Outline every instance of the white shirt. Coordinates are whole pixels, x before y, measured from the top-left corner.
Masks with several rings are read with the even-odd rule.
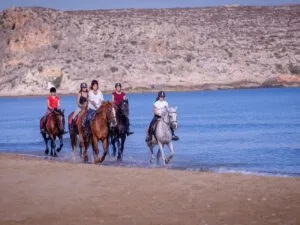
[[[101,105],[104,100],[102,92],[99,90],[98,89],[96,96],[93,91],[94,90],[90,90],[88,94],[88,100],[89,100],[88,104],[88,108],[90,109],[97,110]],[[94,101],[95,102],[97,107],[96,107],[90,102],[92,101]]]
[[[166,111],[168,107],[168,101],[167,103],[164,99],[163,101],[159,100],[155,102],[154,105],[154,106],[157,111],[159,115],[162,115],[162,112]]]

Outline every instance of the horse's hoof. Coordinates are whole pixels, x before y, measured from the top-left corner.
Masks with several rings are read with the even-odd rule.
[[[57,157],[57,156],[56,152],[53,156],[53,157]]]
[[[88,157],[86,156],[84,156],[84,163],[88,163]]]
[[[49,154],[49,150],[47,148],[45,151],[46,156],[47,155]]]
[[[59,152],[61,151],[61,148],[57,148],[56,151]]]

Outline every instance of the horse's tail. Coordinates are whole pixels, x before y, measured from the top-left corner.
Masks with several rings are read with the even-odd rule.
[[[70,113],[68,117],[68,123],[69,125],[72,124],[73,117],[74,113],[74,111]]]
[[[42,118],[41,116],[40,123],[40,131],[44,126],[44,118],[46,116],[43,116]]]

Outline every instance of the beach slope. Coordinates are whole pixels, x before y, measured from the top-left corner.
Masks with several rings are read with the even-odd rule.
[[[0,177],[1,181],[0,190],[0,224],[10,225],[15,224],[45,225],[50,224],[151,224],[232,224],[290,224],[300,224],[300,178],[267,177],[232,174],[219,174],[181,171],[162,169],[146,169],[109,167],[87,164],[76,164],[36,159],[13,155],[0,154]]]

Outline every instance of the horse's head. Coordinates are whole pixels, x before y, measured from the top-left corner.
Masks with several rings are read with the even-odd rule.
[[[118,106],[118,111],[123,115],[126,117],[130,116],[129,115],[129,103],[127,99],[126,100],[122,100],[122,101]]]
[[[54,114],[57,125],[60,132],[63,132],[64,130],[65,124],[64,111],[65,110],[57,109],[53,111],[53,115]]]
[[[168,109],[167,110],[170,123],[171,126],[174,130],[177,129],[178,125],[177,118],[177,107],[173,108],[175,107],[168,107]]]
[[[104,102],[101,107],[104,107],[106,111],[106,115],[108,122],[111,128],[112,127],[116,127],[117,125],[116,111],[116,107],[113,103],[109,102]]]

